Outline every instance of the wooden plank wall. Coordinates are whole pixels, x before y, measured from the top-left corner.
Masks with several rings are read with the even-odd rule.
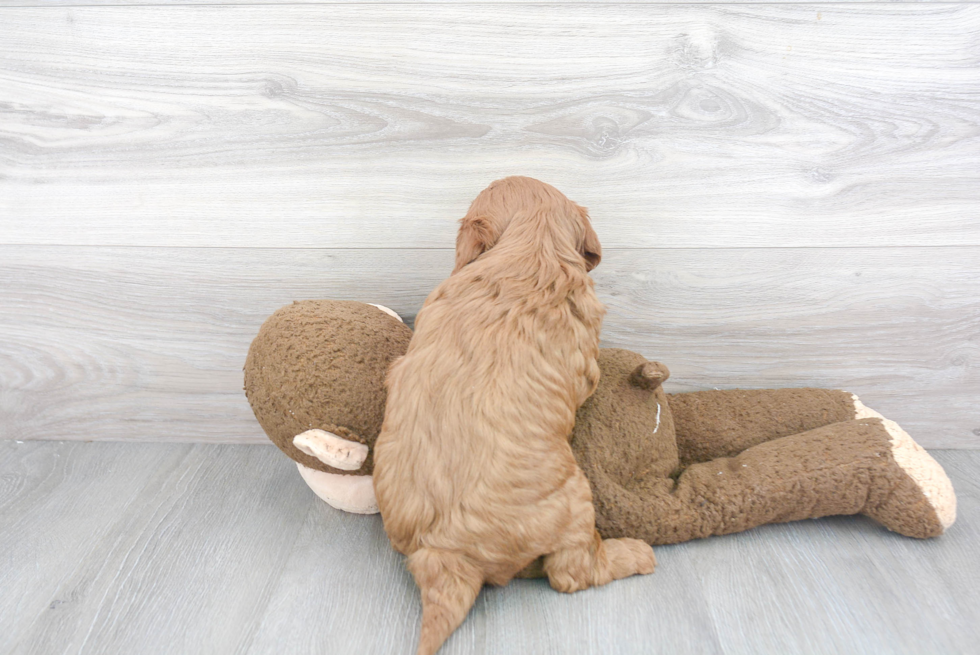
[[[583,4],[297,3],[163,4],[0,1],[0,438],[260,442],[264,438],[241,393],[241,368],[249,341],[270,311],[295,299],[325,297],[384,302],[409,318],[451,266],[455,221],[482,186],[507,174],[527,174],[551,182],[590,209],[606,255],[594,278],[608,307],[604,345],[633,348],[670,365],[672,390],[811,385],[851,389],[930,447],[980,447],[980,6],[943,3],[795,4]]]

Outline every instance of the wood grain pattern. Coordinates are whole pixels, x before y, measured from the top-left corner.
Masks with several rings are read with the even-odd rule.
[[[121,439],[151,441],[264,442],[264,437],[242,394],[242,368],[249,343],[268,314],[294,300],[316,298],[352,299],[386,304],[411,321],[426,296],[452,269],[451,250],[356,250],[28,247],[0,246],[0,426],[0,439]],[[812,386],[848,389],[906,429],[928,447],[980,447],[980,420],[976,400],[980,384],[976,364],[980,350],[980,248],[609,250],[595,273],[598,293],[609,309],[602,333],[605,346],[631,348],[671,367],[670,391],[710,388]]]
[[[851,246],[980,245],[980,6],[967,4],[886,4],[837,5],[566,5],[368,5],[205,7],[2,8],[0,39],[0,243],[185,246],[350,247],[449,247],[457,219],[480,188],[504,174],[527,173],[553,183],[590,208],[607,247]]]
[[[419,624],[418,591],[385,537],[379,517],[344,514],[314,499],[288,460],[272,446],[27,442],[0,441],[0,553],[0,652],[21,655],[118,653],[216,655],[412,653]],[[926,542],[899,537],[860,517],[842,517],[763,527],[741,534],[658,548],[659,569],[653,574],[570,595],[557,594],[542,581],[516,581],[505,588],[487,588],[441,654],[508,655],[512,653],[634,655],[663,652],[774,655],[788,653],[969,653],[980,638],[980,568],[974,551],[980,523],[980,451],[938,451],[933,453],[948,471],[959,496],[959,520],[945,536]]]
[[[100,569],[96,558],[80,565],[81,559],[106,547],[105,542],[122,536],[113,532],[122,514],[136,502],[142,507],[141,492],[144,486],[155,482],[154,468],[172,468],[180,464],[190,446],[147,446],[143,452],[125,448],[92,448],[82,444],[18,444],[4,440],[0,445],[0,538],[4,562],[0,569],[0,652],[9,653],[47,615],[49,624],[70,625],[86,602],[97,602],[85,580],[78,585],[66,584],[78,570],[87,568],[93,574]]]
[[[248,640],[256,620],[265,613],[265,604],[312,502],[309,493],[289,477],[296,468],[274,449],[250,448],[233,451],[214,446],[144,444],[104,448],[82,445],[1,442],[4,479],[18,483],[4,490],[2,510],[4,566],[0,571],[0,652],[42,654],[137,652],[233,653],[233,644]]]
[[[130,6],[237,5],[285,5],[308,4],[323,5],[368,3],[379,4],[376,0],[0,0],[0,7],[50,7]],[[775,4],[767,0],[686,0],[682,3],[678,3],[673,0],[562,0],[560,4],[565,5],[586,4],[601,4],[612,5],[635,4],[641,5],[654,4]],[[385,5],[414,4],[486,4],[486,0],[385,0]],[[781,0],[780,4],[837,4],[857,2],[892,2],[896,0]],[[555,0],[495,0],[494,4],[539,4],[556,5]],[[916,2],[929,2],[951,4],[971,1],[962,0],[912,0]]]

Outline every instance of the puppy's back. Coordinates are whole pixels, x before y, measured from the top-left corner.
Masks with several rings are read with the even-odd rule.
[[[375,487],[387,530],[396,548],[408,555],[425,543],[463,550],[474,547],[472,555],[489,563],[501,560],[517,571],[525,564],[513,559],[525,557],[521,536],[531,550],[540,542],[528,533],[499,544],[501,530],[506,534],[576,468],[567,441],[577,408],[598,381],[597,335],[602,309],[587,285],[576,304],[591,305],[595,326],[585,326],[567,301],[540,298],[533,288],[522,291],[521,279],[491,279],[493,258],[489,256],[441,284],[428,298],[416,321],[416,331],[406,356],[394,364],[388,376],[388,409],[376,449]]]
[[[589,484],[575,462],[568,440],[578,406],[593,392],[598,380],[598,337],[603,311],[587,272],[599,262],[602,253],[586,212],[551,187],[527,178],[509,178],[493,184],[473,202],[457,241],[457,271],[429,296],[416,321],[416,330],[406,355],[392,366],[387,380],[389,392],[384,424],[376,445],[374,479],[379,508],[393,545],[408,556],[408,564],[422,592],[423,621],[419,655],[433,653],[465,616],[483,583],[504,584],[540,555],[552,587],[569,592],[639,572],[652,572],[654,560],[650,547],[634,540],[601,540],[596,530]]]

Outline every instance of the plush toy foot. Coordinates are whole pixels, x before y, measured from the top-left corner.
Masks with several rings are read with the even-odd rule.
[[[864,405],[858,396],[852,394],[857,419],[875,418],[880,420],[890,439],[890,450],[894,463],[904,474],[905,480],[897,485],[895,490],[881,503],[862,512],[894,531],[907,536],[923,538],[940,535],[956,521],[956,497],[950,481],[941,466],[896,423],[883,417],[880,413]],[[922,520],[914,521],[909,520],[916,506],[921,507]]]
[[[374,490],[372,476],[366,475],[345,475],[328,473],[312,469],[297,463],[298,470],[304,480],[316,495],[333,507],[348,512],[362,514],[371,514],[379,512]]]
[[[884,496],[878,500],[873,497],[881,494],[870,494],[868,506],[862,512],[891,530],[910,537],[925,538],[939,536],[956,521],[956,497],[951,483],[941,466],[896,423],[880,417],[881,424],[890,437],[890,454],[889,463],[900,470],[901,474]]]

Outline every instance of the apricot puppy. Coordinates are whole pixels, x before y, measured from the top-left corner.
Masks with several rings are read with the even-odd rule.
[[[423,613],[418,655],[434,654],[467,614],[483,583],[503,585],[541,555],[552,588],[568,593],[638,573],[652,573],[656,561],[649,545],[634,539],[602,540],[596,531],[590,485],[576,463],[569,442],[577,408],[592,394],[598,382],[598,342],[603,310],[587,273],[601,261],[601,248],[586,211],[550,186],[530,178],[513,177],[494,182],[477,197],[462,221],[457,240],[455,272],[429,295],[418,316],[407,354],[392,365],[387,378],[388,395],[384,422],[375,447],[374,486],[384,525],[394,547],[408,556],[408,566],[422,592]]]

